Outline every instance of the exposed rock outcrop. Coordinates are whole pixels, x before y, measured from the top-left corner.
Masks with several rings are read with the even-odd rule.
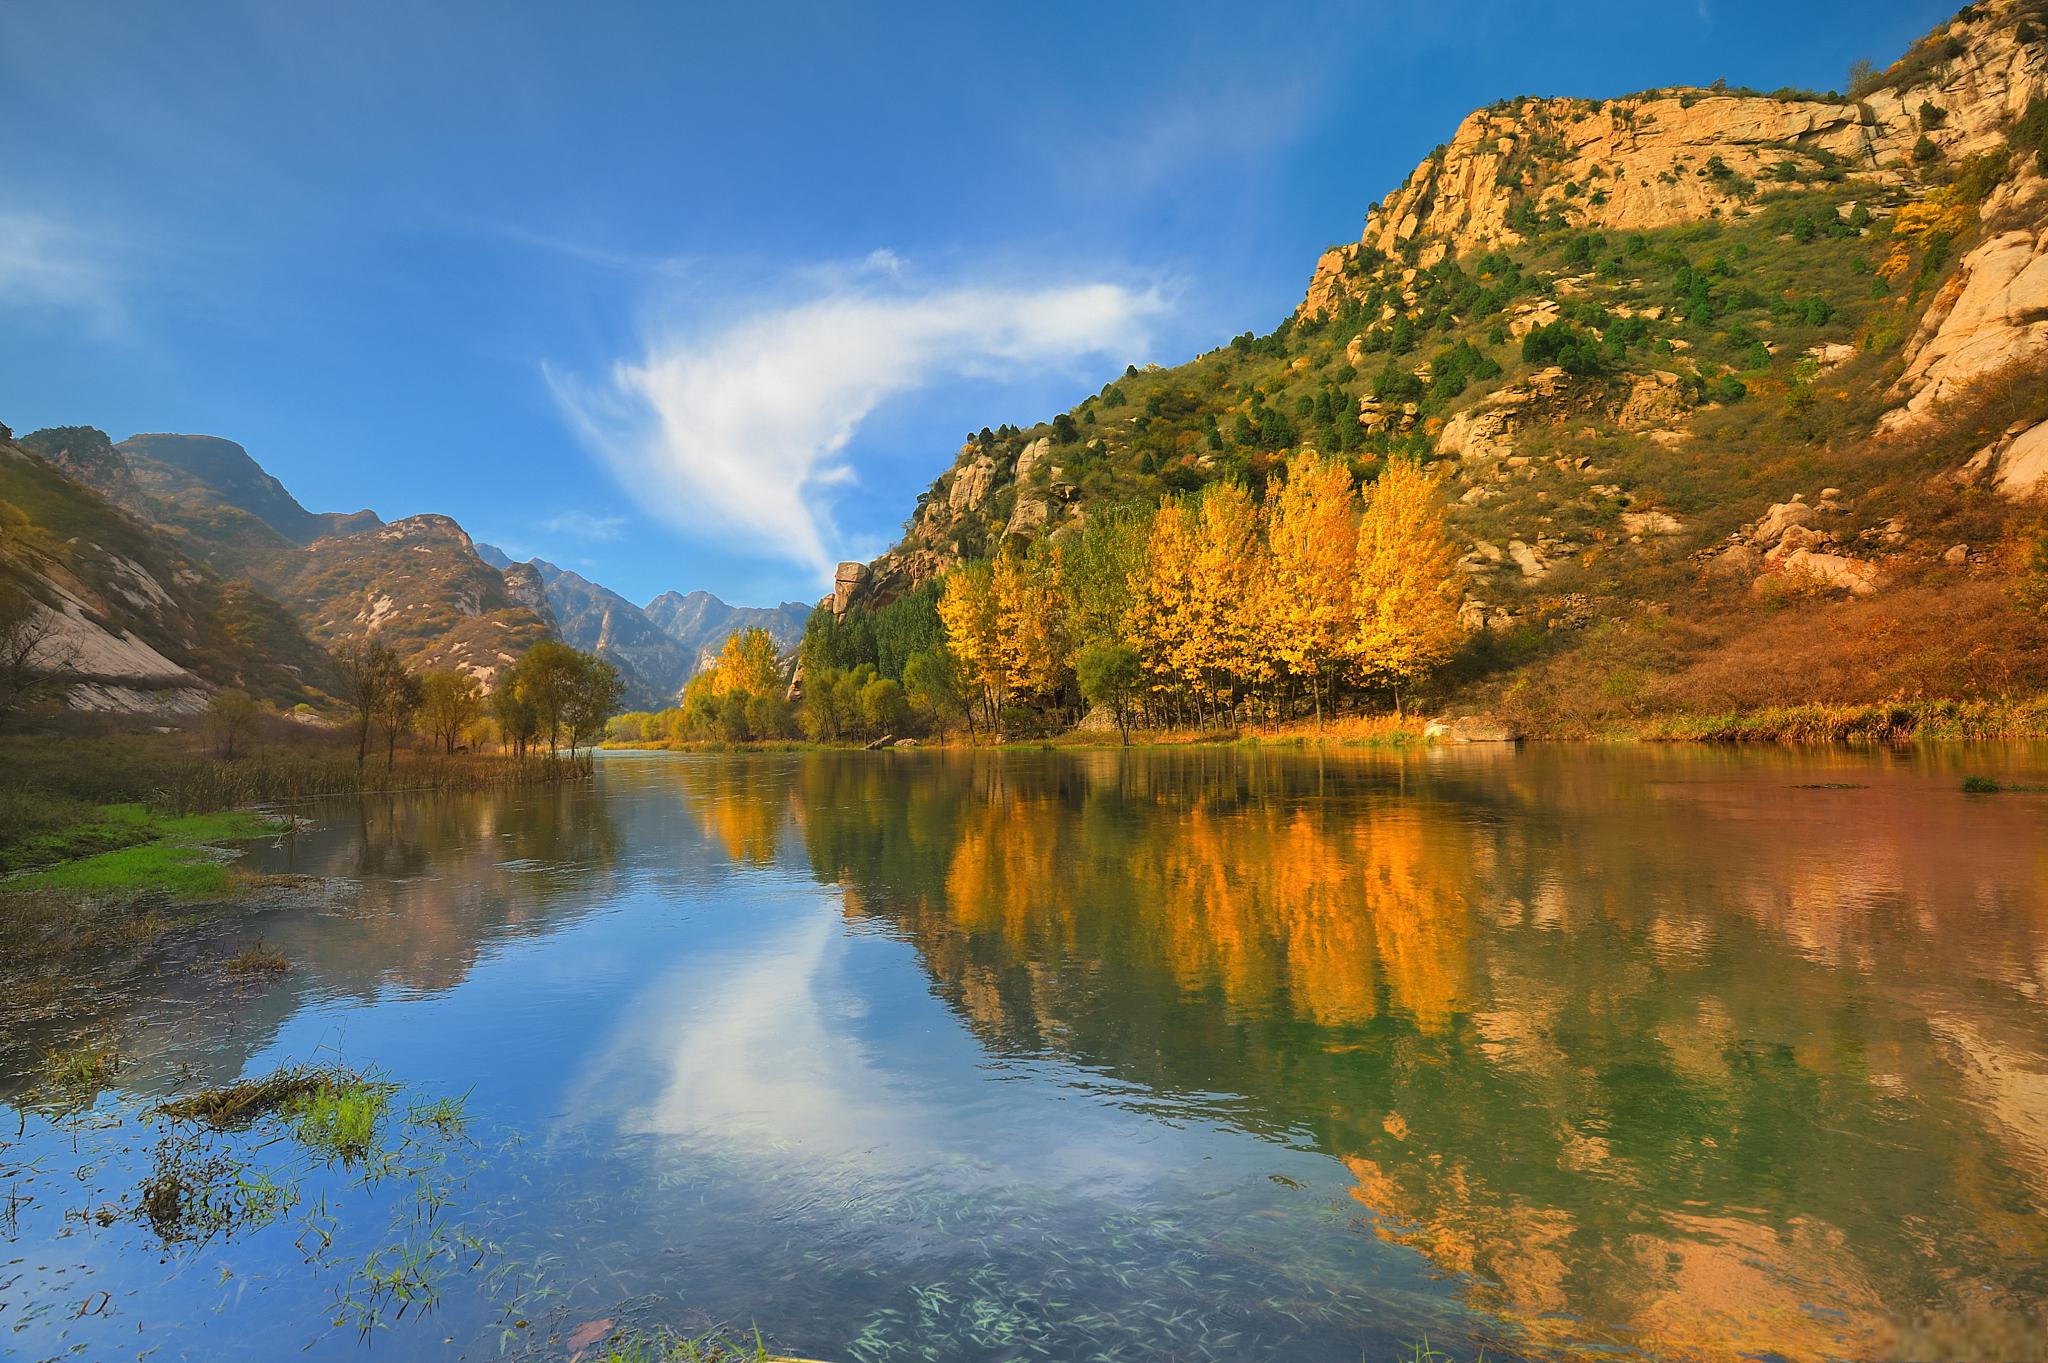
[[[1803,493],[1768,508],[1765,514],[1721,545],[1700,555],[1710,576],[1751,580],[1752,591],[1765,591],[1775,583],[1804,585],[1861,596],[1875,593],[1886,584],[1883,569],[1873,557],[1852,553],[1844,540],[1849,513],[1834,488],[1825,489],[1818,503],[1808,503]],[[1885,525],[1852,537],[1860,543],[1890,544],[1899,538],[1897,525]]]
[[[850,561],[838,564],[835,573],[831,606],[835,617],[843,618],[858,596],[869,575],[868,564]]]
[[[1845,166],[1868,179],[1897,180],[1923,135],[1948,157],[1968,156],[2002,146],[2004,131],[2044,89],[2042,58],[2020,40],[2014,0],[1987,0],[1931,34],[1894,68],[1896,82],[1856,100],[1693,89],[1656,91],[1605,101],[1535,97],[1509,101],[1470,114],[1452,137],[1370,212],[1359,241],[1322,254],[1299,312],[1304,317],[1333,314],[1346,296],[1348,272],[1367,256],[1410,256],[1419,265],[1522,240],[1512,220],[1519,204],[1538,214],[1561,213],[1574,224],[1606,230],[1650,230],[1748,211],[1755,184],[1789,161],[1796,173]],[[1919,110],[1930,103],[1943,112],[1937,126],[1925,126]]]
[[[1961,472],[1966,480],[1988,479],[2001,494],[2013,500],[2029,500],[2048,495],[2048,421],[2010,430],[1974,455]]]
[[[1883,418],[1881,429],[1902,430],[1925,424],[1940,404],[1954,398],[1971,384],[2014,365],[2034,361],[2048,351],[2048,231],[2014,230],[1990,236],[1967,254],[1926,313],[1907,352],[1908,364],[1895,389],[1909,400]]]
[[[946,505],[954,513],[977,510],[987,498],[993,486],[996,471],[994,460],[983,453],[956,471],[947,492]]]

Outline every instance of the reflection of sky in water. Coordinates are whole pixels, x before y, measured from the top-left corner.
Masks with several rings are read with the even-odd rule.
[[[2048,801],[1963,802],[1954,756],[1540,750],[1395,763],[1246,753],[638,759],[607,763],[599,789],[389,802],[331,822],[289,853],[295,869],[352,877],[361,893],[325,909],[259,911],[223,936],[263,934],[299,964],[285,982],[222,999],[172,970],[128,1004],[150,1053],[122,1082],[159,1090],[181,1069],[214,1076],[335,1052],[430,1093],[472,1090],[481,1146],[463,1214],[523,1261],[548,1254],[565,1296],[533,1311],[535,1331],[623,1311],[684,1325],[752,1321],[795,1350],[865,1363],[904,1357],[1381,1357],[1422,1332],[1451,1348],[1502,1323],[1536,1345],[1639,1344],[1680,1357],[1748,1350],[1799,1359],[1886,1352],[2035,1355],[2048,1288],[2048,1035],[2039,1010],[2048,964]],[[106,1343],[142,1319],[171,1322],[198,1353],[260,1358],[303,1345],[321,1295],[275,1236],[210,1249],[169,1276],[130,1226],[67,1229],[34,1219],[10,1254],[115,1292],[109,1320],[35,1326],[30,1341]],[[440,1356],[443,1336],[492,1346],[498,1326],[483,1294],[460,1288],[426,1329],[379,1334],[385,1356]],[[324,1336],[314,1356],[355,1352],[354,1337]]]

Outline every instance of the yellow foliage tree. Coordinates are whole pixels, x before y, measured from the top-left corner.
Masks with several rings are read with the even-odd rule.
[[[1397,694],[1447,661],[1463,639],[1459,611],[1461,593],[1456,548],[1450,536],[1440,480],[1412,460],[1394,459],[1367,492],[1357,532],[1352,597],[1353,630],[1349,650],[1351,661],[1364,682],[1391,686]]]
[[[1206,700],[1225,704],[1235,699],[1241,688],[1256,688],[1272,678],[1272,664],[1264,651],[1260,618],[1266,594],[1267,556],[1260,530],[1258,507],[1242,484],[1229,482],[1211,485],[1202,496],[1196,530],[1189,603],[1192,620],[1192,671]]]
[[[780,694],[784,688],[779,652],[772,637],[765,628],[756,626],[731,634],[722,648],[712,673],[714,694],[771,695]]]
[[[1061,582],[1061,550],[1050,540],[1040,540],[1023,554],[1009,548],[999,555],[991,576],[998,648],[1008,689],[1024,696],[1049,697],[1059,693],[1073,674],[1073,651],[1067,626],[1067,598]]]
[[[1009,688],[1000,631],[992,565],[982,562],[961,564],[944,577],[937,608],[950,651],[961,661],[963,681],[980,696],[987,712],[993,717]]]
[[[1193,694],[1200,680],[1194,666],[1192,587],[1196,539],[1194,512],[1183,499],[1164,500],[1152,523],[1143,555],[1130,576],[1131,607],[1127,626],[1151,693],[1158,699],[1174,699]]]
[[[1353,628],[1352,589],[1356,545],[1355,506],[1350,471],[1344,464],[1305,450],[1289,462],[1286,483],[1268,497],[1268,544],[1271,566],[1261,623],[1266,652],[1283,671],[1307,684],[1314,696],[1317,715],[1321,716],[1324,695],[1342,665]]]

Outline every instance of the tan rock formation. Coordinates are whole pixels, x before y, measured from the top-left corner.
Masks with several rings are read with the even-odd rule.
[[[1319,260],[1299,314],[1331,314],[1346,294],[1346,274],[1367,250],[1394,257],[1415,240],[1419,265],[1520,241],[1508,218],[1519,198],[1543,214],[1560,209],[1573,223],[1604,230],[1653,229],[1748,211],[1754,183],[1782,162],[1816,169],[1824,160],[1844,163],[1864,177],[1893,180],[1923,132],[1952,158],[1994,150],[2031,98],[2048,88],[2038,50],[2019,43],[2015,0],[1990,0],[1926,39],[1905,86],[1874,91],[1861,100],[1798,99],[1698,89],[1655,91],[1608,101],[1525,98],[1469,114],[1454,136],[1370,212],[1359,242],[1326,251]],[[1946,114],[1939,128],[1923,129],[1918,110],[1930,102]],[[1954,56],[1934,46],[1959,39]]]
[[[986,454],[978,456],[956,472],[947,494],[947,507],[956,513],[977,510],[987,498],[993,485],[996,471],[994,461]]]
[[[1962,471],[1967,480],[1989,478],[2000,493],[2013,500],[2026,500],[2048,495],[2048,421],[2008,432],[1973,456]]]
[[[1020,484],[1026,482],[1032,475],[1049,457],[1051,442],[1050,437],[1042,437],[1026,444],[1017,457],[1014,479]]]
[[[2001,370],[2048,353],[2048,233],[2017,229],[1990,236],[1965,255],[1954,275],[1929,307],[1907,353],[1908,365],[1895,391],[1911,395],[1904,406],[1886,414],[1880,429],[1903,430],[1926,424],[1938,405],[1953,398],[1971,384]]]
[[[835,571],[832,607],[835,617],[843,618],[869,577],[868,564],[848,561],[838,564]]]

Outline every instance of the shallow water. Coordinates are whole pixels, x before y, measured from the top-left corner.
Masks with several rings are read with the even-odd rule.
[[[96,1005],[133,1059],[89,1111],[53,1114],[22,1096],[42,1034],[0,1037],[20,1112],[0,1137],[0,1344],[23,1357],[345,1357],[431,1357],[564,1356],[574,1327],[595,1320],[758,1327],[780,1348],[828,1359],[1391,1359],[1420,1337],[1456,1356],[2042,1357],[2048,1331],[2048,795],[1963,795],[1964,773],[2048,783],[2048,752],[2010,748],[1888,754],[1541,748],[1386,757],[1273,751],[605,756],[594,787],[327,803],[296,845],[253,849],[258,867],[344,878],[338,889],[242,909],[169,942]],[[78,1215],[130,1198],[164,1132],[147,1114],[162,1093],[335,1056],[383,1071],[410,1097],[468,1093],[466,1139],[419,1143],[384,1177],[298,1162],[292,1211],[198,1245],[165,1245],[135,1217]],[[403,1245],[448,1249],[429,1310],[373,1302],[362,1283]],[[273,983],[229,983],[207,964],[260,935],[296,964]]]

